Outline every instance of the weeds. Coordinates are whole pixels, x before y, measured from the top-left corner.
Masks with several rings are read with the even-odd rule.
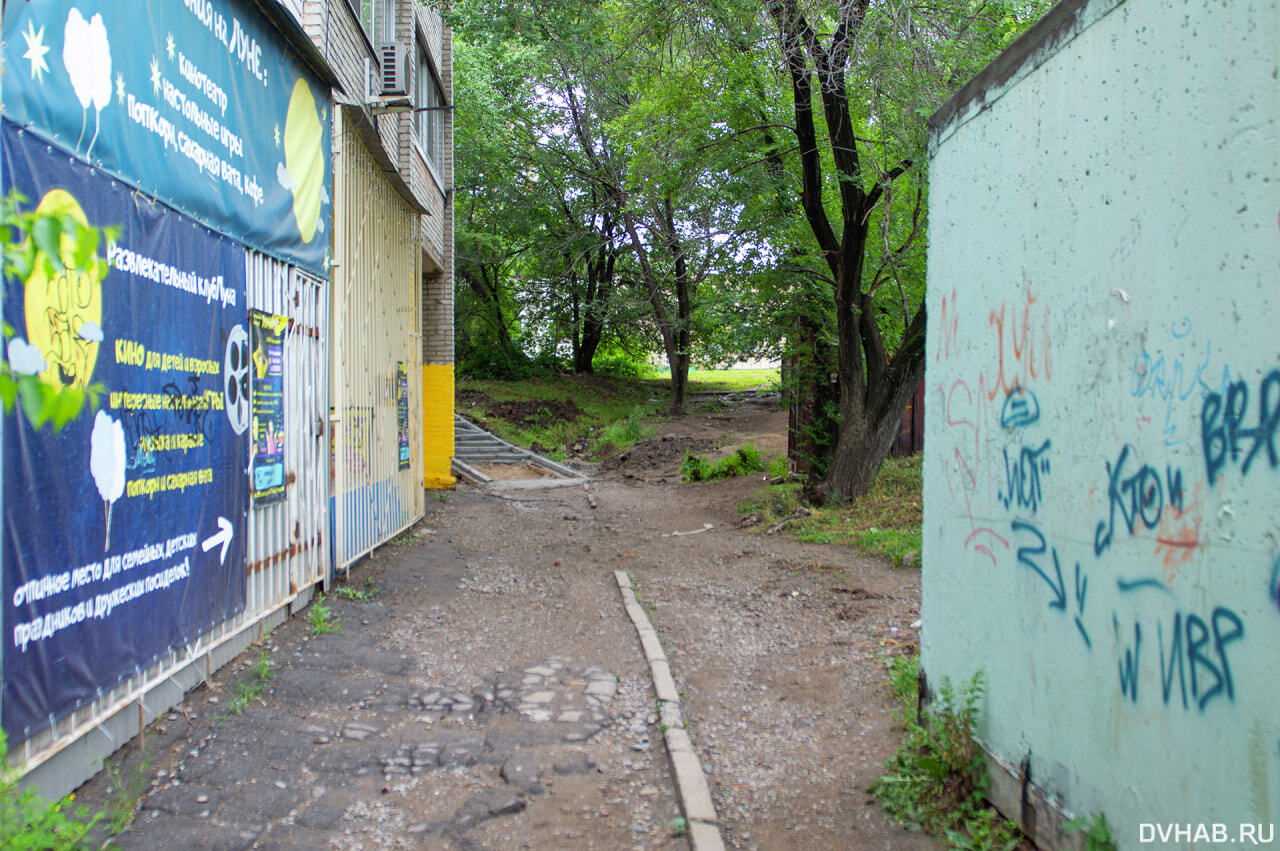
[[[764,488],[739,505],[741,512],[758,514],[761,524],[770,527],[785,522],[791,533],[800,540],[809,543],[848,544],[868,553],[885,557],[900,564],[921,550],[922,502],[921,458],[917,455],[907,458],[886,460],[869,494],[849,504],[817,507],[806,505],[801,483],[786,482]]]
[[[363,589],[347,584],[335,587],[330,591],[331,595],[348,601],[361,603],[371,601],[376,594],[376,589],[372,577],[366,577]]]
[[[977,707],[985,691],[985,677],[981,671],[957,691],[948,679],[942,683],[930,712],[917,717],[919,660],[916,656],[894,658],[889,664],[890,685],[897,702],[895,717],[904,727],[904,743],[885,764],[887,772],[870,788],[887,815],[912,827],[946,839],[953,848],[1013,850],[1023,839],[1015,826],[985,804],[988,781],[984,759],[971,734]]]
[[[682,480],[686,482],[710,481],[722,478],[729,478],[745,474],[764,470],[765,467],[761,452],[753,445],[748,442],[726,457],[713,461],[691,453],[687,454],[681,465],[680,471]]]
[[[322,595],[312,603],[308,610],[308,618],[311,625],[311,636],[329,633],[342,633],[344,621],[334,614]]]
[[[1099,813],[1090,821],[1085,815],[1067,822],[1063,826],[1063,830],[1068,833],[1083,832],[1084,845],[1085,851],[1117,851],[1118,847],[1111,833],[1110,826],[1106,818],[1105,814]]]
[[[46,801],[32,789],[23,789],[19,787],[20,767],[9,767],[7,760],[7,738],[0,729],[0,848],[55,849],[79,849],[84,847],[84,837],[104,816],[103,812],[90,816],[87,807],[80,806],[70,815],[66,812],[74,798],[72,794],[53,802]]]
[[[597,448],[599,452],[616,453],[627,449],[648,435],[652,431],[644,427],[642,420],[642,411],[636,407],[625,418],[614,422],[604,427],[597,441]]]
[[[226,715],[241,716],[250,705],[260,700],[266,686],[275,675],[275,665],[266,647],[259,649],[258,659],[249,668],[250,677],[246,680],[237,680],[232,686],[230,692],[230,702],[225,711]]]
[[[116,763],[104,762],[104,771],[107,776],[111,792],[104,816],[106,820],[105,832],[110,836],[118,836],[128,828],[136,815],[138,804],[147,788],[152,760],[152,753],[144,747],[140,761],[126,772],[123,761]]]

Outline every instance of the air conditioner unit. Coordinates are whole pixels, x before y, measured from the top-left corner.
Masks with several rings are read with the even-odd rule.
[[[407,42],[390,42],[379,45],[378,52],[380,71],[378,91],[380,96],[405,96],[409,94],[411,48]]]

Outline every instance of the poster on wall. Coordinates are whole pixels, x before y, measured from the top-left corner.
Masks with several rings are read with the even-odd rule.
[[[399,455],[399,469],[408,469],[411,465],[408,390],[408,371],[406,362],[397,362],[396,385],[396,401]]]
[[[251,467],[254,505],[267,505],[285,500],[283,340],[290,321],[288,317],[267,313],[254,309],[249,311],[250,335],[251,402],[252,410],[251,432],[253,444]]]
[[[245,248],[138,194],[5,120],[0,133],[3,184],[21,192],[36,210],[118,230],[97,253],[111,264],[104,274],[62,272],[48,277],[41,263],[24,279],[3,280],[3,319],[13,332],[5,348],[11,368],[55,388],[99,386],[101,401],[61,427],[33,427],[20,406],[3,414],[3,726],[14,739],[24,739],[245,609],[244,567],[248,496],[250,342],[246,319]]]
[[[140,4],[133,0],[30,0],[5,4],[3,24],[3,100],[8,117],[179,210],[251,246],[328,278],[326,221],[330,218],[329,89],[281,45],[284,40],[248,0],[190,0]]]

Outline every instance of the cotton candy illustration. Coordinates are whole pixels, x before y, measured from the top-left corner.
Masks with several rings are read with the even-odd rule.
[[[95,110],[95,130],[85,156],[90,156],[97,136],[101,111],[111,103],[112,89],[110,44],[101,14],[95,14],[88,22],[77,8],[71,8],[64,29],[63,60],[77,98],[86,113],[91,103]],[[82,122],[81,139],[85,130]]]
[[[96,416],[91,436],[90,470],[100,494],[104,501],[106,517],[106,537],[104,545],[104,552],[109,549],[112,508],[114,503],[123,494],[125,487],[125,476],[126,454],[123,428],[121,423],[115,420],[101,409]]]

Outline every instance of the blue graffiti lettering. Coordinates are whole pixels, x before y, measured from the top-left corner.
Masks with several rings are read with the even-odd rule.
[[[1097,523],[1094,546],[1095,555],[1101,555],[1113,542],[1117,507],[1128,534],[1134,534],[1140,521],[1147,530],[1158,526],[1165,504],[1182,511],[1184,495],[1181,471],[1167,466],[1164,479],[1151,465],[1145,464],[1132,475],[1125,478],[1124,467],[1132,447],[1126,443],[1114,465],[1107,461],[1109,513],[1108,521]]]
[[[1122,651],[1118,662],[1121,692],[1126,697],[1133,703],[1137,703],[1141,639],[1141,628],[1139,623],[1134,622],[1134,641],[1131,647],[1121,647],[1120,631],[1118,618],[1113,614],[1113,626],[1116,637],[1117,645]]]
[[[1042,497],[1040,479],[1041,473],[1049,474],[1050,463],[1046,453],[1050,447],[1050,441],[1046,439],[1038,449],[1022,447],[1018,458],[1011,464],[1007,447],[1003,450],[1006,474],[1006,489],[997,496],[1008,510],[1012,502],[1019,508],[1028,508],[1032,514],[1036,512]]]
[[[1201,413],[1202,446],[1207,474],[1211,486],[1216,485],[1219,474],[1227,464],[1240,462],[1242,440],[1252,440],[1252,444],[1241,465],[1241,475],[1247,475],[1259,452],[1265,448],[1269,465],[1273,469],[1280,465],[1280,458],[1275,445],[1276,430],[1280,425],[1280,368],[1272,370],[1259,384],[1257,426],[1250,428],[1242,427],[1249,405],[1249,388],[1245,381],[1231,382],[1224,397],[1216,392],[1205,395]]]
[[[1092,649],[1092,642],[1083,621],[1088,587],[1088,577],[1082,571],[1078,561],[1075,565],[1073,601],[1069,599],[1057,549],[1049,547],[1043,535],[1036,526],[1019,520],[1013,520],[1012,527],[1014,534],[1024,532],[1032,536],[1034,544],[1019,547],[1016,552],[1018,562],[1038,575],[1048,586],[1054,598],[1049,601],[1049,608],[1067,612],[1068,602],[1074,602],[1074,622],[1087,648]],[[1048,551],[1053,564],[1053,578],[1042,568],[1035,557],[1043,556]]]
[[[1038,421],[1040,417],[1040,407],[1035,394],[1016,383],[1006,396],[1001,415],[1001,424],[1003,428],[1008,429],[1030,425]]]

